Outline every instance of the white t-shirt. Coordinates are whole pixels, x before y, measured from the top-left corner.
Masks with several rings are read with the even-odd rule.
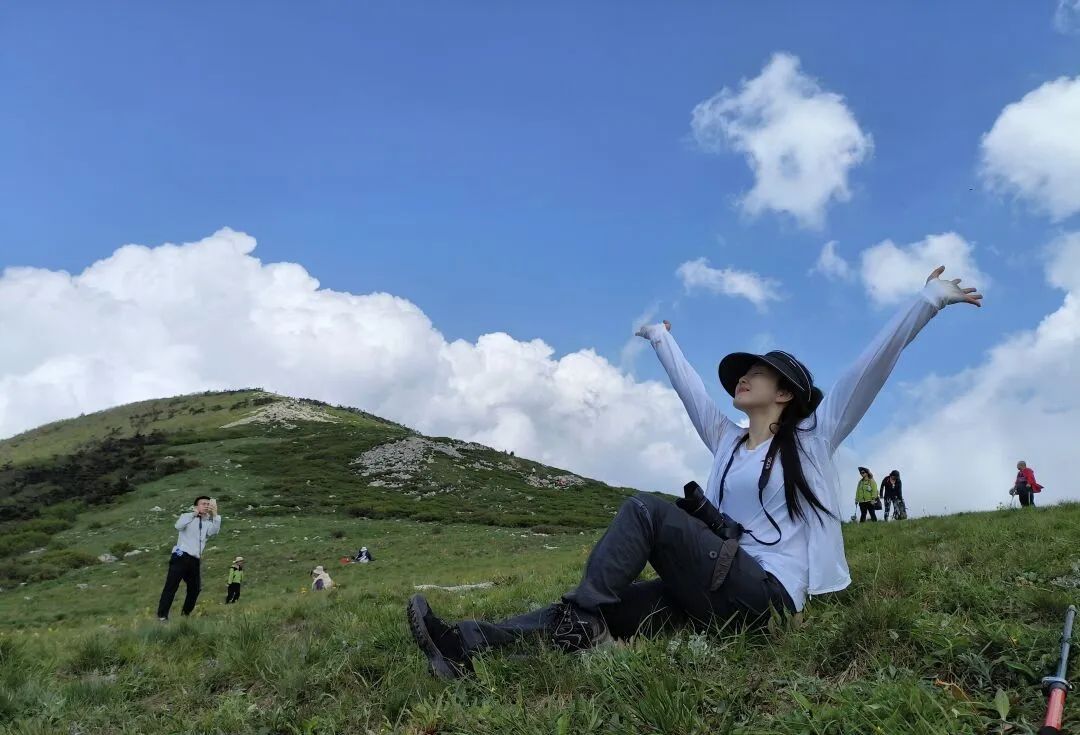
[[[758,483],[770,442],[766,442],[750,450],[743,442],[736,451],[724,485],[724,494],[720,509],[755,535],[761,542],[770,543],[780,537],[779,543],[767,547],[746,533],[740,539],[740,546],[768,572],[775,576],[791,596],[797,610],[803,609],[809,580],[809,560],[805,522],[790,517],[785,503],[784,476],[779,456],[774,461],[766,487],[759,502]],[[762,508],[763,504],[780,529],[781,535],[771,524]],[[720,473],[728,462],[726,457],[720,463]]]

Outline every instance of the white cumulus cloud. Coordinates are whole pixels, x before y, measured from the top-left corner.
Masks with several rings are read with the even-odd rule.
[[[878,305],[896,304],[922,288],[926,278],[934,268],[944,264],[947,268],[944,278],[962,278],[964,286],[975,286],[984,292],[990,285],[990,278],[980,270],[974,259],[974,247],[956,232],[928,236],[919,242],[898,246],[892,240],[886,240],[865,250],[861,255],[860,274],[867,295]]]
[[[254,255],[255,239],[226,228],[199,242],[155,247],[128,245],[77,274],[31,268],[7,268],[0,277],[0,313],[4,314],[5,349],[0,360],[0,437],[44,423],[137,400],[205,390],[257,386],[283,393],[357,406],[427,433],[477,441],[610,482],[650,489],[677,489],[688,477],[702,476],[709,459],[672,389],[657,382],[638,382],[588,348],[559,357],[541,340],[520,341],[504,333],[485,334],[475,342],[448,342],[416,304],[386,293],[355,294],[325,289],[297,263],[263,263]]]
[[[688,292],[697,289],[704,289],[713,293],[745,298],[763,312],[770,301],[776,301],[782,298],[780,292],[781,284],[776,280],[748,271],[741,271],[729,268],[719,269],[710,267],[706,258],[702,258],[685,262],[678,267],[676,272]]]
[[[710,151],[731,150],[745,155],[755,177],[755,186],[740,200],[744,211],[751,215],[772,211],[789,214],[803,227],[820,228],[824,223],[827,209],[832,202],[848,201],[851,196],[848,181],[850,171],[869,157],[873,148],[872,137],[863,131],[841,95],[822,89],[818,82],[801,71],[799,59],[791,54],[779,53],[774,55],[759,76],[742,82],[737,90],[726,88],[696,106],[692,114],[692,132],[700,147]]]
[[[837,241],[830,241],[824,245],[818,259],[810,272],[820,274],[831,280],[851,280],[855,274],[850,265],[836,250]]]
[[[1012,194],[1028,202],[1037,210],[1058,221],[1080,212],[1080,133],[1080,77],[1061,78],[1046,83],[1004,108],[988,133],[983,136],[981,146],[981,171],[985,184],[993,190]]]
[[[992,349],[982,363],[955,376],[930,377],[911,388],[911,396],[925,408],[922,419],[908,425],[888,428],[867,443],[862,463],[874,468],[879,476],[892,469],[900,469],[909,509],[936,512],[995,508],[999,502],[1009,503],[1008,489],[1015,479],[1017,460],[1025,460],[1035,470],[1038,481],[1047,487],[1035,502],[1045,504],[1065,500],[1080,500],[1080,486],[1075,481],[1076,428],[1080,421],[1080,321],[1080,233],[1070,233],[1053,243],[1047,266],[1047,282],[1065,292],[1062,305],[1032,329],[1007,337]],[[948,319],[948,313],[934,320]]]
[[[1054,17],[1054,25],[1055,29],[1062,33],[1074,33],[1080,30],[1080,0],[1058,0],[1058,2]]]
[[[710,460],[672,389],[658,381],[637,381],[588,348],[560,356],[541,340],[519,340],[501,332],[449,343],[416,304],[386,293],[355,294],[324,289],[298,264],[260,262],[253,238],[227,229],[196,243],[155,247],[125,246],[78,274],[32,268],[7,268],[0,276],[0,313],[4,314],[5,349],[0,358],[0,436],[50,421],[141,399],[198,391],[258,385],[283,393],[357,406],[429,433],[478,441],[610,482],[648,489],[676,490],[687,478],[704,478]],[[1080,232],[1053,242],[1047,264],[1047,282],[1064,292],[1063,304],[1033,329],[1003,339],[982,362],[957,375],[931,376],[911,388],[911,399],[923,408],[917,421],[889,427],[840,453],[839,463],[867,464],[881,474],[895,467],[902,472],[909,504],[914,512],[990,508],[1005,498],[1017,458],[1029,461],[1047,488],[1038,502],[1080,497],[1080,487],[1071,482],[1076,427],[1080,420],[1080,296]],[[940,330],[951,316],[946,312],[927,327]]]

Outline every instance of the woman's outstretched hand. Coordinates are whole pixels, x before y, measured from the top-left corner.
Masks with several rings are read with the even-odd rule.
[[[978,293],[976,288],[970,287],[960,287],[961,279],[941,280],[940,276],[944,273],[945,266],[938,266],[928,277],[926,283],[929,284],[933,281],[937,281],[946,297],[946,304],[967,303],[981,307],[982,295]]]
[[[637,330],[636,335],[649,340],[649,333],[650,325],[643,325]],[[671,323],[667,320],[663,320],[662,324],[669,333],[671,329]]]

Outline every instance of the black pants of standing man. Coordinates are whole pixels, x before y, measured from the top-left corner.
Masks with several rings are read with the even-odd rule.
[[[168,618],[174,597],[181,581],[186,584],[186,594],[181,613],[186,616],[192,612],[196,604],[201,589],[200,558],[185,553],[171,554],[166,579],[158,605],[158,617],[164,619]]]

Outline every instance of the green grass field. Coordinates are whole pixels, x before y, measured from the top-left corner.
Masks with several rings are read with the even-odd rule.
[[[1044,708],[1038,680],[1054,665],[1064,608],[1080,599],[1080,504],[844,527],[854,584],[844,592],[812,599],[801,620],[748,635],[715,630],[636,639],[579,656],[563,657],[535,641],[479,659],[474,676],[450,683],[433,679],[407,631],[402,609],[417,585],[493,584],[486,589],[426,592],[435,610],[449,618],[508,616],[548,603],[575,584],[589,549],[626,491],[592,483],[561,490],[531,487],[521,477],[557,476],[559,471],[478,449],[464,465],[436,457],[404,488],[375,487],[349,464],[361,450],[408,434],[403,428],[354,414],[360,423],[222,431],[219,424],[176,427],[173,441],[152,451],[187,456],[195,466],[140,485],[107,503],[78,509],[66,526],[50,532],[45,549],[12,550],[8,562],[21,567],[51,553],[93,558],[111,549],[120,559],[41,574],[0,590],[0,731],[14,733],[731,733],[756,734],[1035,733]],[[194,617],[179,617],[182,587],[168,624],[154,617],[178,513],[203,491],[219,496],[225,521],[222,534],[210,540],[203,561],[204,590]],[[238,553],[249,561],[240,604],[224,606],[227,566]],[[325,564],[340,587],[328,595],[308,592],[309,570]],[[376,564],[341,566],[337,561],[365,543],[374,551]],[[1080,724],[1080,704],[1074,698],[1066,707],[1066,723]],[[77,421],[64,430],[89,437]],[[45,435],[70,447],[71,436]],[[25,457],[45,455],[24,443]]]
[[[683,633],[672,638],[641,639],[581,656],[565,657],[533,643],[482,659],[473,678],[449,684],[431,679],[405,628],[402,606],[417,584],[495,583],[490,589],[427,593],[437,611],[452,617],[501,617],[548,602],[573,585],[595,533],[542,536],[520,529],[324,517],[226,522],[224,533],[206,554],[204,592],[195,617],[162,625],[152,618],[168,551],[170,517],[122,534],[153,551],[3,593],[0,597],[0,713],[8,732],[127,732],[686,733],[1034,733],[1044,704],[1037,682],[1053,664],[1063,609],[1078,598],[1080,505],[846,527],[854,584],[844,592],[812,600],[800,625],[749,635]],[[241,603],[223,606],[227,564],[237,552],[250,559]],[[313,564],[326,563],[341,588],[321,597],[305,591]],[[334,560],[364,543],[376,551],[378,563],[337,567]],[[1074,701],[1067,714],[1080,723]]]

